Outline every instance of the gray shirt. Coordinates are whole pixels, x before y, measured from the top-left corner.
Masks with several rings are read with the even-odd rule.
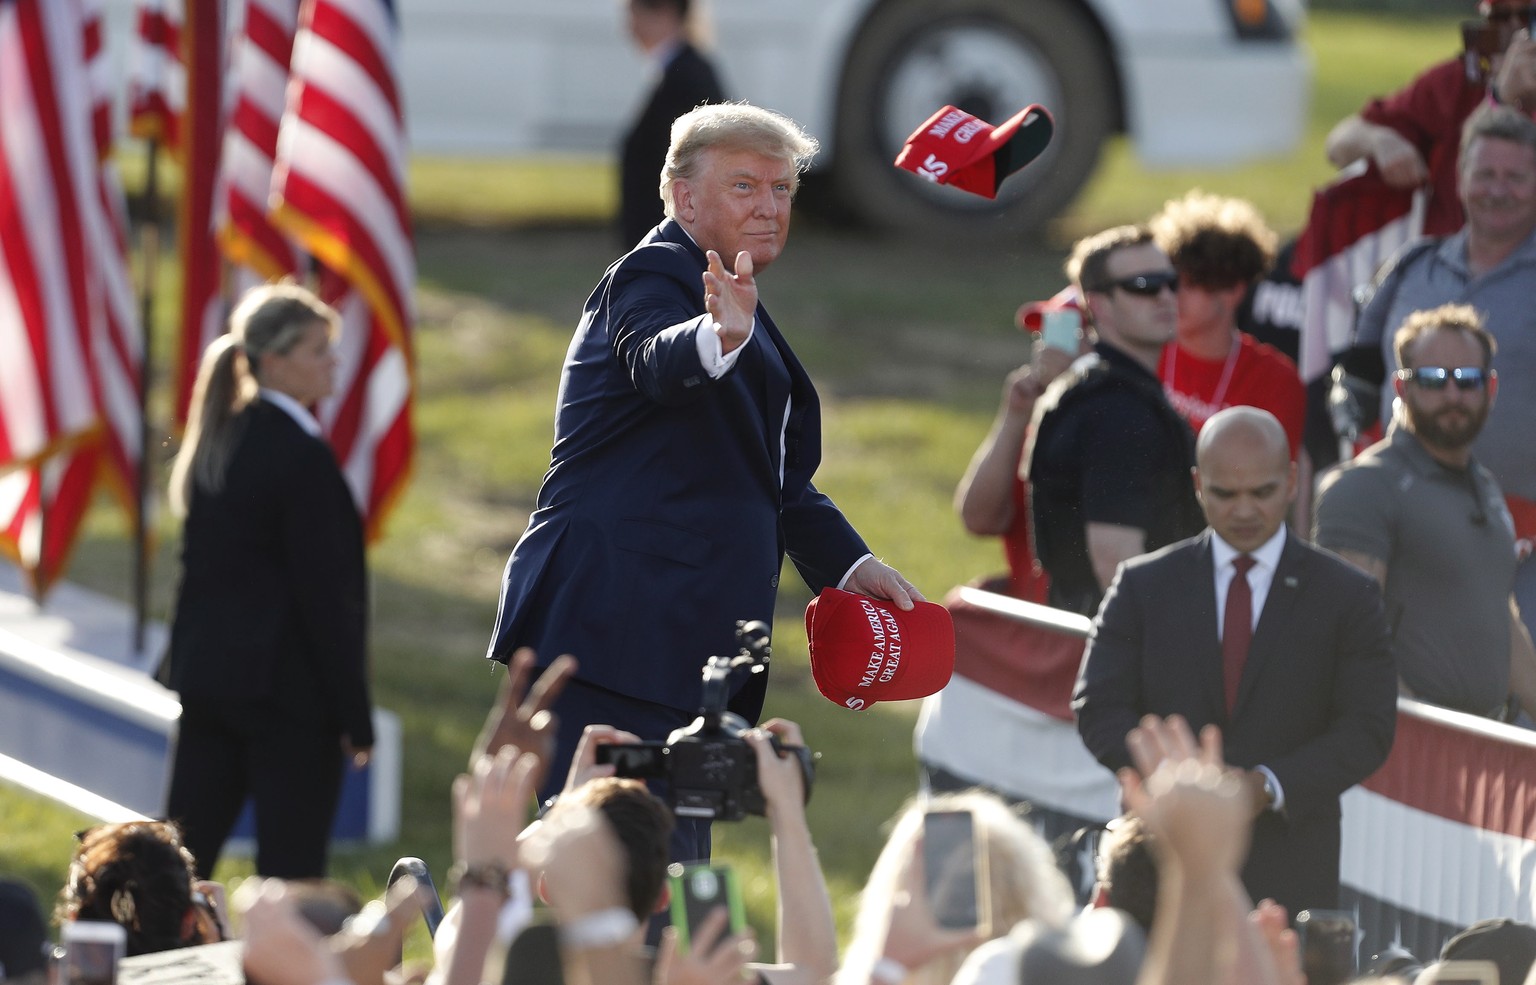
[[[1530,437],[1536,426],[1536,233],[1530,237],[1500,265],[1473,280],[1467,266],[1467,229],[1463,230],[1426,249],[1410,243],[1401,254],[1407,261],[1394,263],[1360,317],[1357,327],[1356,345],[1380,345],[1387,368],[1388,382],[1397,367],[1391,339],[1409,313],[1453,302],[1471,304],[1481,313],[1499,348],[1492,362],[1500,377],[1498,405],[1473,448],[1479,460],[1497,477],[1505,492],[1536,501],[1536,444]],[[1382,422],[1390,421],[1393,392],[1389,382],[1382,389]]]
[[[1477,714],[1490,714],[1507,699],[1509,680],[1510,624],[1509,605],[1516,565],[1513,525],[1498,485],[1489,470],[1474,462],[1465,472],[1438,463],[1414,436],[1394,423],[1387,438],[1323,477],[1316,509],[1314,540],[1330,550],[1359,552],[1383,561],[1388,569],[1384,592],[1398,674],[1415,695],[1429,702]]]

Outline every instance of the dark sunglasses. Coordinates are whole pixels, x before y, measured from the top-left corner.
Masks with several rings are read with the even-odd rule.
[[[1411,382],[1425,390],[1438,390],[1444,388],[1448,380],[1453,380],[1457,388],[1464,391],[1483,389],[1495,375],[1491,370],[1486,370],[1480,367],[1459,367],[1451,368],[1435,366],[1399,369],[1396,374],[1397,378],[1405,382]]]
[[[1131,294],[1144,297],[1156,297],[1165,287],[1176,294],[1179,288],[1178,275],[1172,271],[1165,271],[1137,275],[1110,282],[1104,291],[1119,289]]]

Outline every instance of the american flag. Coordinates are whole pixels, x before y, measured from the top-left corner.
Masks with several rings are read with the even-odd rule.
[[[224,163],[226,174],[225,212],[219,234],[226,256],[266,280],[298,275],[305,260],[288,235],[271,224],[268,207],[279,126],[284,109],[291,55],[298,17],[299,0],[247,0],[243,32],[234,50],[234,107],[224,139]]]
[[[374,538],[389,507],[405,487],[414,443],[410,413],[414,371],[411,338],[415,268],[411,229],[404,191],[405,141],[396,65],[397,20],[388,0],[303,0],[292,50],[286,106],[278,131],[270,204],[272,222],[293,237],[321,265],[321,294],[342,313],[343,327],[336,395],[319,408],[319,416]]]
[[[62,572],[99,476],[105,474],[130,510],[140,461],[138,381],[144,354],[128,275],[121,191],[109,163],[109,91],[95,0],[0,0],[0,549],[20,565],[40,597]]]
[[[316,411],[343,468],[372,537],[378,536],[386,509],[404,488],[413,446],[410,418],[412,294],[416,274],[403,189],[404,138],[394,66],[393,9],[375,0],[365,3],[307,3],[302,0],[245,0],[239,35],[232,39],[217,183],[204,187],[214,198],[207,212],[225,257],[236,265],[229,278],[237,286],[284,277],[314,278],[320,294],[344,316],[336,394]],[[176,109],[184,104],[184,47],[162,56],[140,55],[136,89],[142,132],[187,132]],[[197,313],[177,352],[177,408],[186,408],[201,351],[224,327],[218,293],[189,292],[186,309]],[[183,0],[140,0],[140,47],[147,50],[158,37],[172,44],[190,29],[182,22]],[[216,265],[218,253],[183,241],[183,256],[200,253]],[[168,123],[154,117],[163,106],[173,117]],[[206,272],[205,283],[217,287],[217,274]],[[195,218],[182,229],[201,228]],[[155,97],[157,85],[170,90]]]
[[[1303,323],[1298,366],[1303,379],[1309,382],[1329,373],[1334,357],[1352,344],[1355,320],[1355,288],[1371,283],[1379,269],[1401,247],[1421,234],[1426,203],[1423,190],[1401,190],[1390,187],[1373,167],[1362,161],[1343,169],[1335,179],[1315,192],[1307,225],[1297,240],[1292,272],[1302,281]]]
[[[178,341],[173,376],[175,390],[174,413],[178,426],[185,423],[202,351],[223,331],[227,308],[223,287],[223,262],[215,241],[222,184],[221,162],[226,115],[228,60],[226,4],[217,0],[187,0],[182,7],[183,20],[173,36],[179,39],[183,109],[174,126],[179,138],[170,148],[182,165],[182,190],[178,210],[177,235],[182,277]]]

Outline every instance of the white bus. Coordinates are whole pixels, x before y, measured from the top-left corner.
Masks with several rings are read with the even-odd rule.
[[[727,93],[783,112],[803,123],[824,145],[815,167],[829,172],[840,204],[877,226],[982,238],[1036,225],[1061,210],[1091,175],[1106,136],[1124,131],[1148,166],[1219,166],[1287,152],[1302,134],[1308,98],[1310,60],[1297,38],[1305,14],[1300,0],[694,0]],[[646,89],[644,66],[624,31],[622,0],[397,0],[408,125],[416,153],[610,154]],[[1032,102],[1047,106],[1057,121],[1056,139],[1046,156],[1006,183],[996,203],[925,182],[890,165],[906,136],[937,108],[952,103],[996,124]]]

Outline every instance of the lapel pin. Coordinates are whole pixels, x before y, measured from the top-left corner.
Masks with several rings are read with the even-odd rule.
[[[1299,583],[1297,577],[1293,576],[1288,576],[1283,579],[1285,588],[1296,588]]]

